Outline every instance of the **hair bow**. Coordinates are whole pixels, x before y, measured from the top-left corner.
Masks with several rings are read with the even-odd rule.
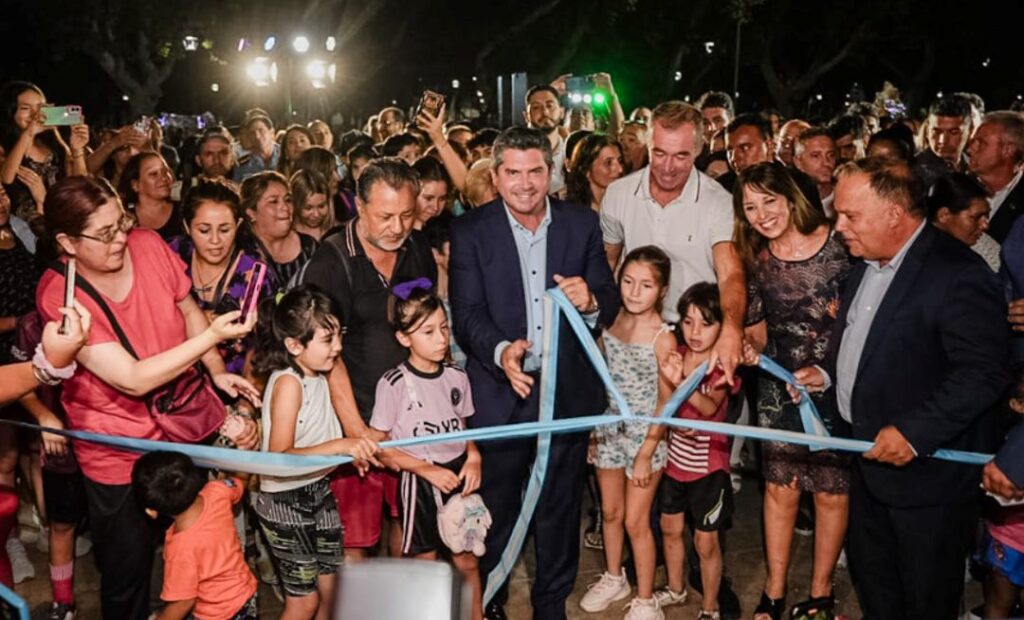
[[[415,290],[420,289],[427,291],[432,290],[433,284],[429,278],[421,277],[410,281],[400,283],[393,286],[391,290],[394,295],[406,302],[409,297]]]

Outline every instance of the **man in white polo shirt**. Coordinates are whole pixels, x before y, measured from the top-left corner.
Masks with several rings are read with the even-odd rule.
[[[665,251],[672,260],[671,279],[663,315],[667,321],[677,321],[676,302],[689,286],[703,281],[718,282],[724,318],[722,332],[711,359],[720,361],[730,384],[740,358],[746,302],[745,279],[742,263],[732,244],[733,211],[731,195],[712,179],[694,168],[694,160],[703,147],[703,117],[697,108],[680,100],[659,104],[652,114],[649,165],[609,185],[602,202],[601,221],[607,257],[614,271],[623,255],[636,247],[653,244]]]

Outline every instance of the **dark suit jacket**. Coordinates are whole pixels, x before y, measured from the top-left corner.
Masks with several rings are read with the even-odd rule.
[[[1022,181],[1008,194],[995,216],[990,220],[987,232],[993,239],[1002,244],[1019,215],[1024,212],[1024,181]]]
[[[980,468],[926,457],[940,448],[990,452],[996,447],[994,408],[1010,383],[1006,307],[995,276],[980,257],[957,240],[927,225],[910,249],[875,315],[860,361],[852,397],[853,437],[870,441],[887,425],[895,425],[920,455],[903,468],[857,459],[869,491],[884,503],[895,506],[919,506],[970,501],[978,491]],[[861,260],[853,269],[843,295],[826,368],[834,379],[838,352],[851,304],[866,270],[866,264]]]
[[[494,351],[499,342],[527,338],[526,303],[517,249],[503,202],[500,198],[456,219],[452,229],[450,267],[450,297],[456,338],[468,356],[467,368],[473,392],[476,413],[469,421],[475,427],[506,424],[515,410],[517,399],[502,369],[494,364]],[[552,275],[583,276],[600,305],[598,325],[611,325],[619,309],[618,290],[606,259],[598,217],[589,209],[550,199],[551,217],[547,239],[547,288],[555,286]],[[567,323],[561,319],[556,397],[556,418],[601,414],[606,406],[605,389]],[[535,351],[539,351],[542,343],[532,339]],[[539,382],[534,382],[533,393],[539,393]]]

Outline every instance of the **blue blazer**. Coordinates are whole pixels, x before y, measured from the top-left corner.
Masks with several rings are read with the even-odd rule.
[[[517,406],[518,399],[501,368],[494,364],[494,350],[500,342],[527,338],[527,310],[518,253],[503,201],[499,198],[456,219],[452,227],[449,284],[455,337],[468,356],[467,369],[472,388],[476,413],[469,419],[473,427],[502,425],[509,422]],[[587,208],[550,199],[551,218],[547,239],[547,288],[555,286],[553,275],[582,276],[597,299],[600,307],[598,326],[607,326],[613,322],[619,309],[619,294],[606,258],[597,214]],[[556,391],[556,417],[573,417],[603,413],[606,407],[605,389],[567,323],[562,319],[559,343],[558,380]],[[531,418],[536,419],[536,398],[540,385],[536,381],[530,399],[534,408]],[[539,351],[541,342],[533,342]]]
[[[882,427],[894,424],[920,455],[902,468],[862,459],[855,460],[870,493],[891,506],[912,507],[972,501],[978,492],[980,467],[927,458],[938,448],[991,452],[995,446],[996,408],[1010,383],[1006,308],[996,276],[977,254],[960,242],[928,224],[911,247],[878,308],[861,355],[852,396],[853,438],[872,441]],[[867,265],[861,260],[853,269],[844,290],[825,368],[834,379],[838,352],[849,310]]]

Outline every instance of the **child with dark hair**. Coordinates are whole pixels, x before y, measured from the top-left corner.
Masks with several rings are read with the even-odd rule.
[[[655,594],[662,607],[683,602],[686,597],[683,575],[684,549],[683,545],[684,515],[690,516],[695,529],[694,545],[700,558],[700,570],[703,589],[702,608],[697,620],[719,620],[718,595],[723,569],[723,556],[717,532],[733,513],[733,493],[730,478],[730,445],[728,436],[700,431],[673,429],[668,436],[668,463],[660,491],[661,525],[668,586]],[[666,399],[702,363],[708,360],[720,334],[723,317],[717,284],[702,282],[693,285],[683,293],[677,304],[680,320],[679,328],[684,344],[660,361],[660,371],[664,379],[662,398]],[[730,394],[736,394],[741,386],[739,380],[731,388],[723,382],[721,368],[709,371],[693,394],[678,410],[674,417],[725,422]]]
[[[662,302],[667,293],[671,275],[671,261],[664,251],[654,246],[641,246],[627,253],[619,273],[619,289],[623,304],[613,324],[602,332],[601,343],[612,379],[619,388],[635,418],[595,429],[592,437],[594,466],[600,491],[603,522],[603,542],[606,570],[580,601],[581,608],[592,613],[603,611],[613,603],[629,596],[632,592],[623,567],[624,542],[628,534],[637,575],[637,593],[629,605],[626,620],[658,619],[664,616],[654,592],[657,546],[649,524],[651,511],[667,459],[664,427],[648,421],[657,414],[659,402],[659,359],[675,350],[677,343],[670,326],[661,319]],[[623,415],[611,396],[607,413],[616,416]]]
[[[145,454],[135,464],[132,473],[133,490],[140,505],[151,518],[170,517],[175,521],[165,534],[164,555],[164,580],[161,598],[168,603],[157,620],[176,620],[192,616],[206,620],[254,620],[258,617],[256,580],[246,565],[234,523],[233,508],[242,498],[244,486],[237,477],[207,482],[205,474],[186,455],[176,452],[158,451]]]
[[[341,351],[341,329],[329,297],[314,285],[302,285],[277,299],[269,298],[262,304],[254,371],[262,378],[267,377],[262,409],[263,450],[297,455],[350,455],[362,473],[368,462],[379,464],[373,457],[379,450],[377,444],[369,439],[345,438],[331,402],[327,377]],[[330,489],[327,477],[334,467],[292,476],[262,476],[255,509],[276,561],[285,596],[285,617],[313,618],[323,602],[333,601],[335,573],[342,562],[342,532],[337,503]]]
[[[435,289],[437,295],[442,301],[447,315],[451,317],[451,308],[449,298],[449,268],[452,215],[446,212],[427,222],[423,230],[427,238],[437,269],[437,283]],[[465,369],[468,358],[457,342],[453,335],[449,343],[451,361],[460,368]]]
[[[371,426],[395,439],[460,431],[465,429],[465,419],[475,414],[468,376],[460,368],[446,363],[449,339],[448,319],[441,299],[432,292],[430,279],[421,278],[393,286],[389,306],[389,318],[399,342],[410,351],[407,361],[385,373],[378,383]],[[474,552],[446,548],[439,530],[438,511],[460,490],[463,497],[470,496],[478,489],[481,479],[481,457],[473,442],[461,441],[386,450],[381,459],[390,466],[402,470],[398,503],[402,527],[402,553],[422,559],[437,559],[439,551],[450,551],[453,563],[473,589],[473,619],[482,618],[481,582]]]

